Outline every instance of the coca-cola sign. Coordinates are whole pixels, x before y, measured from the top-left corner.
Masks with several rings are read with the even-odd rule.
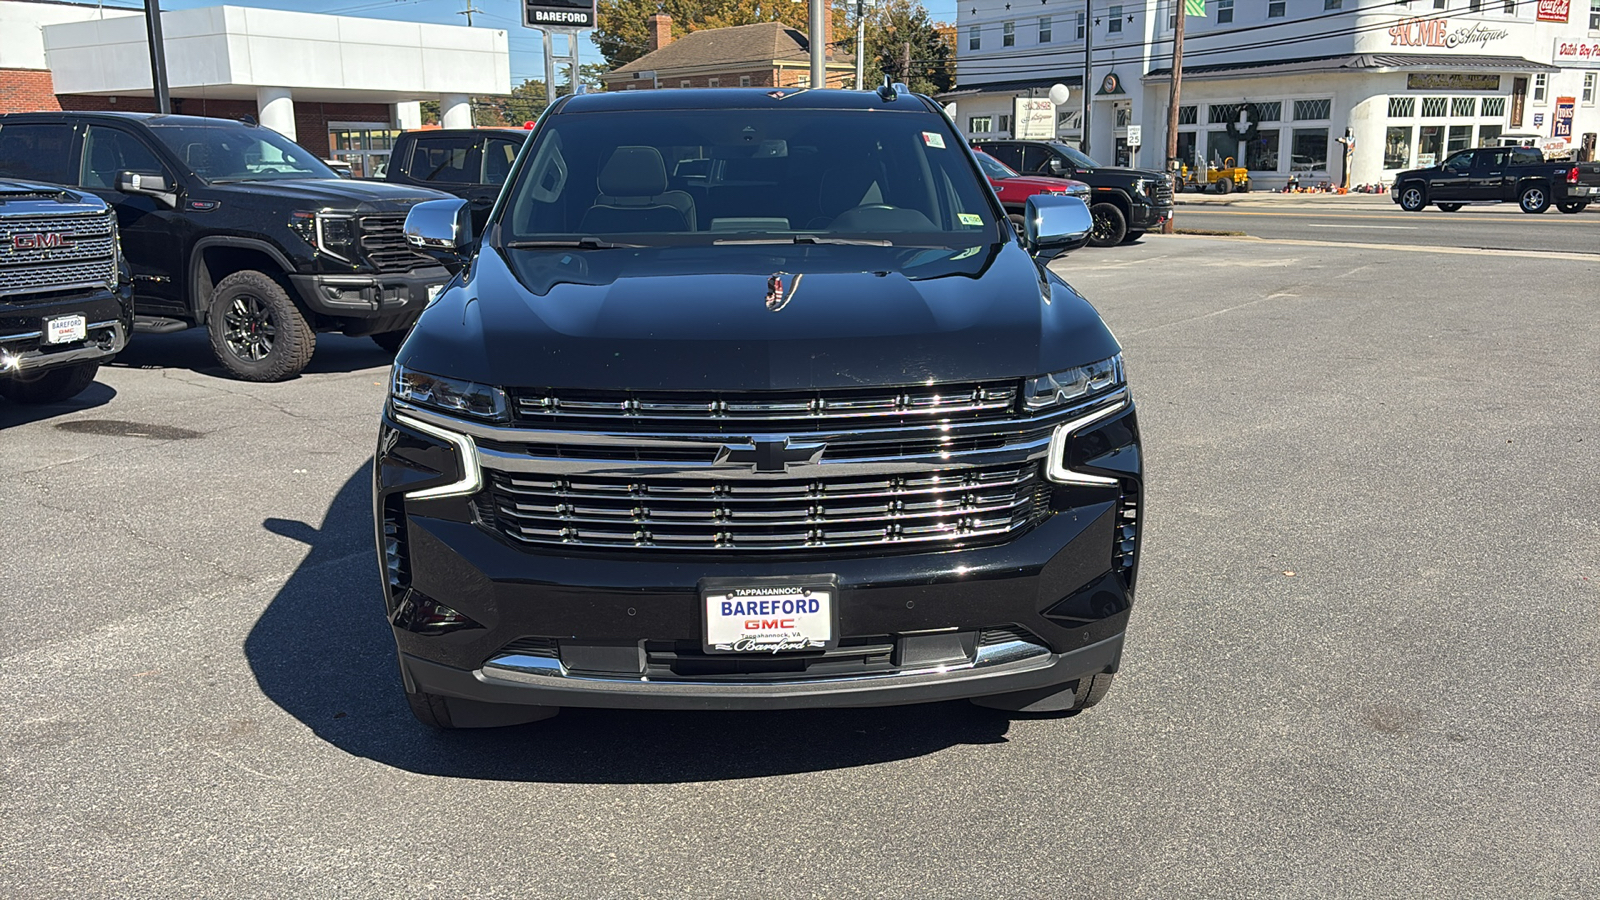
[[[1552,62],[1558,66],[1581,68],[1600,68],[1600,39],[1594,38],[1585,39],[1561,37],[1555,40]]]
[[[1568,22],[1570,10],[1570,0],[1538,0],[1537,7],[1537,21],[1564,23]]]
[[[1471,47],[1481,48],[1490,43],[1508,38],[1510,33],[1502,28],[1487,27],[1477,24],[1451,29],[1446,18],[1410,18],[1401,20],[1388,30],[1394,46],[1446,48]]]

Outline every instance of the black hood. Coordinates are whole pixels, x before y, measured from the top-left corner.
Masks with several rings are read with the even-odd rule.
[[[1092,307],[1056,276],[1044,274],[1019,245],[1009,242],[959,250],[828,246],[716,246],[571,251],[483,249],[464,278],[452,284],[423,315],[404,351],[403,364],[427,372],[503,386],[742,391],[951,382],[1023,377],[1110,357],[1119,347]],[[777,274],[788,300],[777,312],[767,308],[768,280]]]
[[[279,179],[244,182],[225,182],[212,184],[208,192],[220,194],[241,193],[256,197],[284,198],[309,207],[366,212],[402,210],[425,200],[449,199],[452,195],[426,188],[383,182],[331,178],[327,179]]]
[[[1080,173],[1093,173],[1105,176],[1114,176],[1126,178],[1131,182],[1133,179],[1142,178],[1148,181],[1161,181],[1166,177],[1166,173],[1156,170],[1130,168],[1110,166],[1097,166],[1092,169],[1080,170]]]

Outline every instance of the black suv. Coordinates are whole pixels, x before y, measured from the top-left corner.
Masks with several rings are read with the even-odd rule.
[[[119,255],[116,216],[99,198],[53,185],[0,180],[0,395],[21,403],[50,403],[76,396],[93,382],[99,366],[113,358],[126,344],[131,332],[133,312],[131,282]]]
[[[1075,148],[1059,142],[1015,140],[979,140],[975,146],[1021,173],[1068,178],[1087,183],[1091,189],[1090,207],[1095,221],[1092,243],[1096,246],[1111,246],[1136,240],[1173,217],[1174,195],[1171,175],[1160,171],[1103,166]]]
[[[207,325],[216,357],[233,376],[267,382],[292,377],[309,363],[319,330],[372,336],[384,347],[395,349],[426,301],[450,276],[442,266],[408,248],[402,232],[405,213],[417,202],[447,196],[431,190],[341,179],[311,153],[269,129],[227,119],[139,114],[59,112],[0,115],[0,175],[73,185],[99,196],[116,208],[124,251],[134,274],[136,330],[162,332]]]
[[[460,199],[418,205],[406,222],[411,239],[464,267],[421,317],[397,357],[375,457],[375,515],[385,597],[411,707],[422,721],[442,727],[535,721],[565,706],[713,709],[888,705],[965,698],[1005,710],[1078,711],[1100,700],[1118,667],[1136,578],[1143,491],[1140,437],[1118,343],[1087,301],[1043,265],[1046,258],[1087,242],[1092,219],[1077,197],[1033,196],[1018,236],[959,133],[929,99],[886,87],[878,92],[723,89],[603,93],[562,98],[541,120],[478,240]]]

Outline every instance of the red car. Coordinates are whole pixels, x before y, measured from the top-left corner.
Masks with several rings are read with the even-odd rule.
[[[974,149],[974,153],[984,174],[995,191],[1014,226],[1021,230],[1027,198],[1034,195],[1047,194],[1075,196],[1089,203],[1090,187],[1086,183],[1070,179],[1038,176],[1024,176],[980,150]]]

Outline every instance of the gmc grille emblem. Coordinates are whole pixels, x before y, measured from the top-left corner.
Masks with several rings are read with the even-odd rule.
[[[19,233],[12,236],[11,241],[13,250],[36,250],[59,249],[69,247],[72,242],[70,236],[60,233]]]
[[[785,473],[791,464],[816,464],[820,459],[826,447],[824,443],[794,444],[786,437],[758,437],[745,444],[726,444],[721,447],[715,460],[715,465],[748,465],[757,473]]]

